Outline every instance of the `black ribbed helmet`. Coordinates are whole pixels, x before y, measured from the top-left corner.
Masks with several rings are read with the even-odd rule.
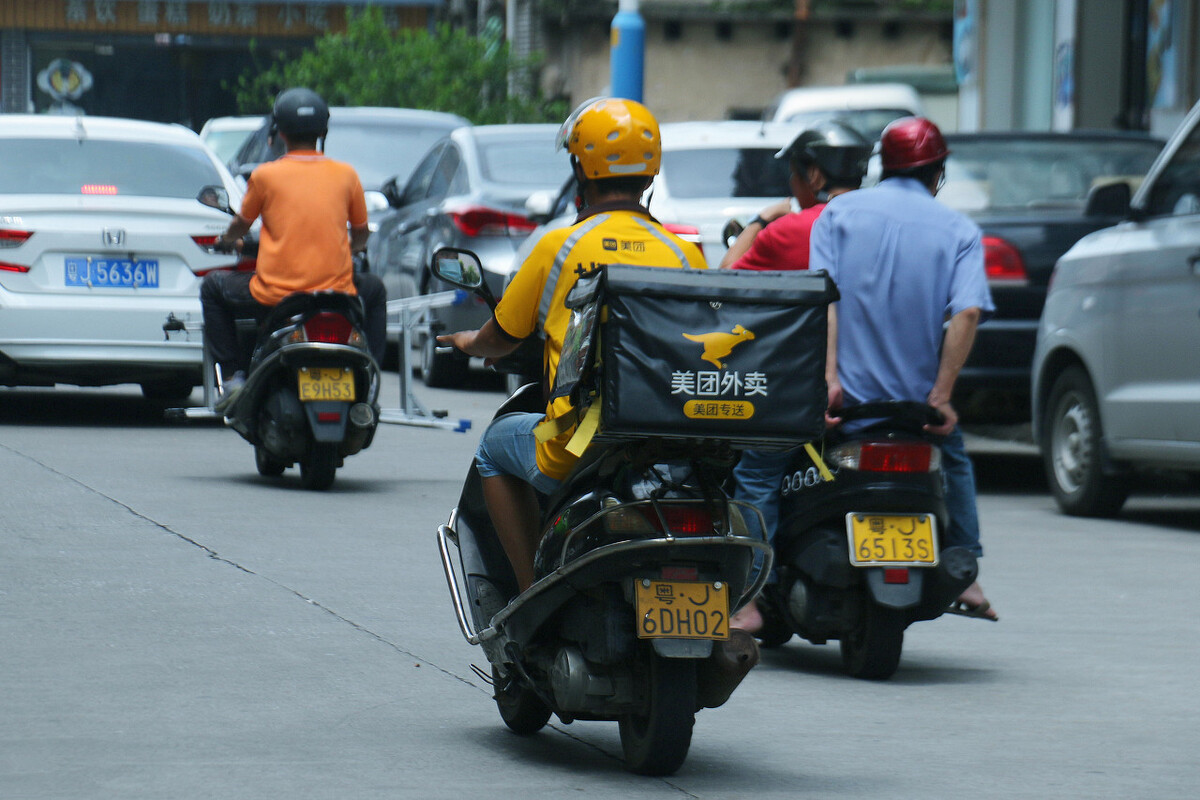
[[[294,136],[320,138],[325,136],[328,128],[329,108],[323,99],[315,92],[306,88],[290,88],[281,92],[276,98],[272,113],[272,121],[275,128],[288,136]]]
[[[776,158],[787,159],[794,164],[815,163],[824,174],[836,182],[859,182],[866,172],[872,146],[863,136],[849,126],[834,119],[818,121],[797,135],[792,142],[777,153]]]

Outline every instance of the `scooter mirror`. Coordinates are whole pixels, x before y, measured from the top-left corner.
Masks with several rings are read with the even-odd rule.
[[[727,248],[732,246],[744,228],[744,227],[737,219],[730,219],[723,228],[722,235],[722,240]]]
[[[200,203],[227,213],[233,215],[234,213],[230,205],[230,201],[228,191],[223,187],[212,185],[206,185],[199,192],[196,198]]]
[[[434,275],[446,282],[463,289],[478,290],[483,284],[482,265],[477,255],[471,251],[454,248],[441,248],[434,254],[432,267]]]

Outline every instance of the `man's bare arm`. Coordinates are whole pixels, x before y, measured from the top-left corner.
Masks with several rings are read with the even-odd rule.
[[[929,426],[928,430],[935,434],[945,435],[951,432],[957,423],[958,416],[950,403],[954,387],[960,372],[971,351],[982,311],[977,307],[971,307],[959,312],[952,317],[944,335],[942,351],[937,378],[927,400],[928,404],[940,410],[947,419],[941,426]]]
[[[439,343],[451,345],[469,355],[489,359],[501,358],[510,354],[519,347],[521,341],[515,341],[505,335],[493,316],[479,330],[463,331],[436,337]]]

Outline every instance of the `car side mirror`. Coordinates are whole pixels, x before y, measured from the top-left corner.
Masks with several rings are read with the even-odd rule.
[[[1085,217],[1128,217],[1131,212],[1132,189],[1126,181],[1118,181],[1093,187],[1088,194],[1084,212]]]
[[[237,170],[236,175],[244,179],[248,179],[251,174],[256,167],[259,166],[259,163],[242,163]]]
[[[390,207],[388,200],[382,191],[368,190],[363,193],[368,212],[379,211]]]
[[[552,190],[540,190],[533,192],[526,200],[524,206],[528,218],[540,224],[545,224],[551,219],[556,199],[556,192]]]

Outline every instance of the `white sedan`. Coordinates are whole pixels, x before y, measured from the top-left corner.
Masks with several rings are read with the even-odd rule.
[[[198,293],[201,277],[211,270],[253,267],[231,256],[212,252],[211,245],[228,224],[229,215],[198,200],[204,189],[223,189],[235,208],[241,195],[230,174],[195,133],[181,126],[130,120],[80,116],[0,115],[0,282],[0,385],[49,385],[60,383],[93,386],[138,382],[147,397],[165,399],[185,398],[201,380],[202,344],[199,335],[182,330],[163,332],[168,317],[195,324],[201,318]]]

